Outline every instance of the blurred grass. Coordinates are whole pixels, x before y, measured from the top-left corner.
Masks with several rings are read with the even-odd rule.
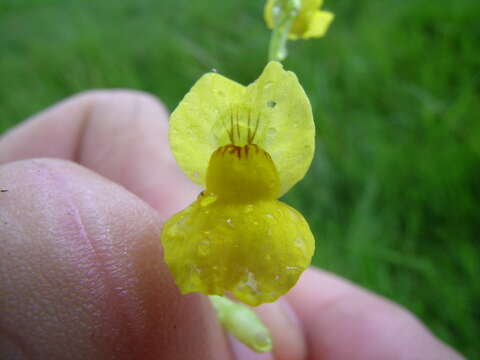
[[[328,36],[320,41],[290,43],[291,56],[284,65],[296,72],[312,101],[318,130],[318,150],[311,170],[305,179],[287,195],[286,201],[298,207],[307,217],[317,238],[315,264],[344,276],[400,303],[415,313],[441,338],[472,359],[480,357],[478,337],[480,333],[480,254],[479,250],[480,214],[478,203],[480,192],[480,5],[479,1],[383,0],[329,0],[326,5],[338,15]],[[211,0],[207,3],[182,0],[152,0],[87,2],[78,0],[3,0],[0,4],[0,132],[33,113],[69,95],[86,89],[120,87],[141,89],[156,94],[172,109],[199,76],[212,68],[240,82],[248,83],[257,77],[264,65],[268,34],[261,21],[262,2]]]

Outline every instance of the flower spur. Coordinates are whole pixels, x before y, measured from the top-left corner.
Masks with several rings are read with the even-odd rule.
[[[206,188],[191,205],[171,218],[163,227],[162,238],[166,262],[182,293],[199,292],[209,295],[223,295],[227,293],[252,306],[274,301],[289,290],[310,263],[314,248],[314,238],[304,217],[293,208],[277,200],[305,175],[313,156],[315,131],[310,102],[294,74],[284,70],[278,62],[270,62],[256,81],[246,87],[215,73],[209,73],[199,79],[171,115],[169,137],[172,150],[182,170],[194,181]]]

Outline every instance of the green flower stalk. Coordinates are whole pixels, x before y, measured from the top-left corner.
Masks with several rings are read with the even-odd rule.
[[[260,353],[270,351],[272,347],[272,339],[269,331],[257,316],[253,310],[242,304],[232,301],[227,298],[218,296],[209,296],[210,299],[217,313],[218,318],[223,327],[244,344],[253,350]]]
[[[301,0],[275,0],[273,1],[268,1],[266,7],[265,14],[265,18],[273,25],[273,29],[269,47],[269,52],[268,57],[270,61],[281,61],[285,59],[287,55],[287,49],[286,45],[292,24],[296,17],[300,9],[301,4]]]
[[[288,40],[307,39],[324,36],[334,18],[334,14],[327,11],[319,10],[323,4],[323,0],[268,0],[264,10],[264,15],[265,21],[268,27],[273,30],[270,42],[269,51],[269,60],[283,61],[287,55],[287,50],[286,45]]]

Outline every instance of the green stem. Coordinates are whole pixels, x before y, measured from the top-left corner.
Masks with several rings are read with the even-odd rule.
[[[255,312],[250,308],[242,304],[233,301],[227,298],[218,296],[209,296],[210,299],[217,313],[217,316],[222,326],[241,342],[255,351],[260,353],[270,351],[272,347],[272,339],[269,331],[257,316]]]
[[[269,49],[269,61],[283,61],[286,57],[288,53],[286,45],[288,38],[288,34],[282,29],[278,27],[275,27],[272,32]]]
[[[285,59],[288,53],[287,50],[287,44],[289,32],[293,22],[300,8],[300,0],[277,0],[272,8],[273,14],[272,14],[274,26],[269,46],[269,61],[281,61]]]

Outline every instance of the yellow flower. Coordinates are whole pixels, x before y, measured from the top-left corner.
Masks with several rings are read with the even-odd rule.
[[[313,156],[315,131],[310,103],[295,74],[285,71],[278,62],[270,62],[256,81],[246,87],[215,73],[206,74],[200,78],[171,115],[169,138],[172,150],[182,170],[194,181],[206,188],[189,207],[173,216],[164,226],[162,238],[166,262],[182,293],[199,292],[209,295],[222,295],[229,291],[238,299],[250,305],[255,305],[276,300],[293,286],[302,272],[310,264],[314,249],[314,238],[305,219],[294,209],[276,199],[286,192],[303,177],[310,165]]]
[[[290,28],[289,39],[294,40],[301,38],[306,39],[324,36],[334,18],[334,14],[328,11],[323,11],[319,10],[323,4],[323,0],[301,0],[301,7]],[[270,29],[274,29],[274,7],[279,0],[268,0],[264,10],[264,17],[267,25]]]

